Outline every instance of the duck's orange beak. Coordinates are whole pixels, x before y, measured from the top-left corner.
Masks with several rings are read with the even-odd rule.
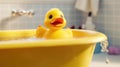
[[[62,25],[64,21],[63,18],[57,18],[51,22],[51,26],[52,25],[56,27],[58,27]]]

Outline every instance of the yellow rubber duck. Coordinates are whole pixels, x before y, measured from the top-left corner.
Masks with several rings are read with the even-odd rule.
[[[42,26],[38,26],[37,30],[36,31],[36,37],[39,38],[53,39],[57,39],[72,38],[73,36],[72,32],[69,28],[67,29],[61,29],[64,28],[66,26],[66,22],[63,12],[57,8],[53,8],[51,9],[46,13],[44,21],[44,26],[48,27],[46,28]]]

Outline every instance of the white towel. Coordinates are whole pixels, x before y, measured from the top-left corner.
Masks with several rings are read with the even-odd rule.
[[[77,9],[88,13],[89,12],[91,11],[94,16],[96,16],[98,11],[99,4],[99,0],[77,0],[75,5],[75,9],[76,7]]]

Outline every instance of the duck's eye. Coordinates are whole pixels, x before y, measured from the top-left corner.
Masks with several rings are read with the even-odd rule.
[[[49,18],[50,19],[54,16],[50,15]]]
[[[62,17],[63,17],[63,15],[59,15]]]

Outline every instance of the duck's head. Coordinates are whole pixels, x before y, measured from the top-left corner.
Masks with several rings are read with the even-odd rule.
[[[46,13],[44,21],[44,25],[50,29],[57,30],[55,29],[60,29],[64,27],[65,27],[66,23],[66,21],[62,12],[62,11],[57,8],[53,8],[51,9]]]

